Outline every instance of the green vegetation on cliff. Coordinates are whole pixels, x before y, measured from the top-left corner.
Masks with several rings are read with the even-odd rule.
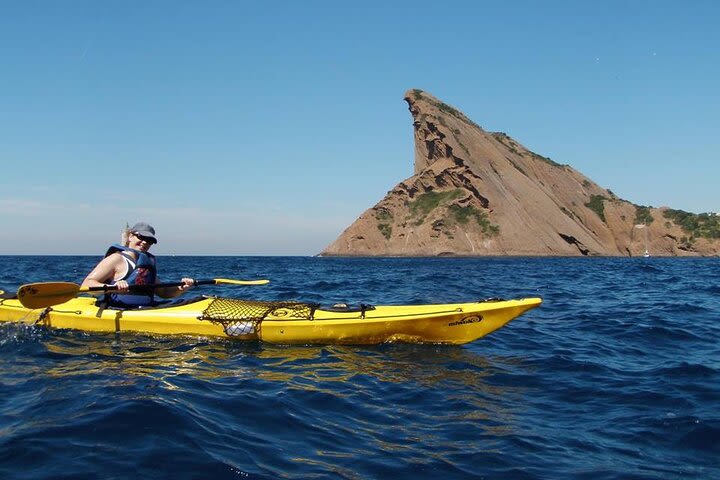
[[[471,218],[475,218],[483,233],[489,236],[493,236],[499,234],[499,226],[491,224],[486,213],[470,205],[466,206],[461,206],[454,204],[449,207],[449,213],[453,216],[455,221],[461,225],[465,225],[469,222]]]
[[[414,224],[419,225],[424,223],[425,217],[442,203],[446,203],[461,197],[464,193],[459,189],[448,191],[443,191],[439,192],[433,191],[426,192],[418,196],[413,200],[408,202],[408,205],[411,215],[415,220]]]
[[[457,204],[451,204],[447,207],[448,211],[448,215],[442,223],[446,235],[452,237],[452,227],[457,224],[462,225],[467,225],[471,219],[475,219],[484,234],[491,236],[499,234],[499,226],[491,224],[486,213],[476,207],[471,205],[461,206]],[[461,197],[466,194],[460,189],[440,192],[434,191],[427,192],[417,196],[414,200],[407,203],[410,213],[410,217],[415,225],[420,225],[424,223],[428,214],[445,203],[445,205]]]
[[[644,206],[639,206],[635,205],[636,210],[634,222],[637,225],[643,224],[646,225],[650,225],[654,220],[650,212],[650,207]]]
[[[664,217],[679,226],[693,237],[700,237],[710,239],[716,239],[720,238],[720,219],[717,214],[709,213],[695,214],[680,210],[669,209],[663,212]]]
[[[592,195],[590,201],[584,205],[597,214],[604,223],[606,220],[604,212],[604,200],[606,200],[606,197],[599,195]]]
[[[393,216],[391,212],[383,207],[379,208],[375,211],[375,217],[378,222],[377,228],[386,239],[389,239],[392,234],[392,227],[390,224],[393,220]]]
[[[390,238],[392,234],[392,226],[388,224],[378,224],[377,226],[382,235],[387,239],[391,239]]]

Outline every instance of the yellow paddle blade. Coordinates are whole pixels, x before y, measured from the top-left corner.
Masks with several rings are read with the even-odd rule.
[[[246,285],[261,285],[268,284],[269,280],[265,279],[251,280],[244,280],[222,279],[214,279],[216,284],[223,284]]]
[[[22,305],[30,309],[43,308],[58,304],[63,303],[77,296],[80,290],[80,286],[74,283],[68,282],[44,282],[22,285],[18,291],[18,298]]]

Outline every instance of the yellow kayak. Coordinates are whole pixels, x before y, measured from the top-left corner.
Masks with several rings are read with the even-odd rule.
[[[64,303],[41,309],[27,309],[15,298],[0,298],[0,322],[18,322],[54,328],[74,329],[92,332],[135,332],[151,334],[174,334],[229,338],[285,344],[377,344],[389,342],[462,344],[474,341],[498,329],[525,312],[540,305],[542,300],[538,298],[507,300],[490,300],[470,303],[384,306],[360,305],[356,307],[341,305],[322,308],[316,304],[283,301],[271,302],[212,297],[203,297],[181,304],[133,310],[114,310],[96,305],[96,297],[78,297]]]

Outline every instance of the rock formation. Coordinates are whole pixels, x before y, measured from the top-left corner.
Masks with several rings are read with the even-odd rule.
[[[398,184],[378,203],[366,211],[320,254],[328,256],[427,256],[450,255],[480,256],[493,255],[566,256],[640,256],[647,250],[652,255],[670,256],[693,255],[719,255],[718,217],[712,214],[695,215],[676,210],[638,206],[617,197],[568,165],[562,165],[529,150],[505,133],[487,132],[459,111],[420,90],[410,90],[404,95],[413,119],[415,142],[414,175]]]

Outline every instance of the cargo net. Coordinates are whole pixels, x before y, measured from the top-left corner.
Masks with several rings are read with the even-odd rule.
[[[260,329],[261,323],[269,314],[289,320],[312,320],[318,305],[312,304],[288,301],[252,301],[223,298],[216,298],[208,306],[199,318],[203,320],[208,320],[222,325],[227,335],[234,336],[255,335]]]

